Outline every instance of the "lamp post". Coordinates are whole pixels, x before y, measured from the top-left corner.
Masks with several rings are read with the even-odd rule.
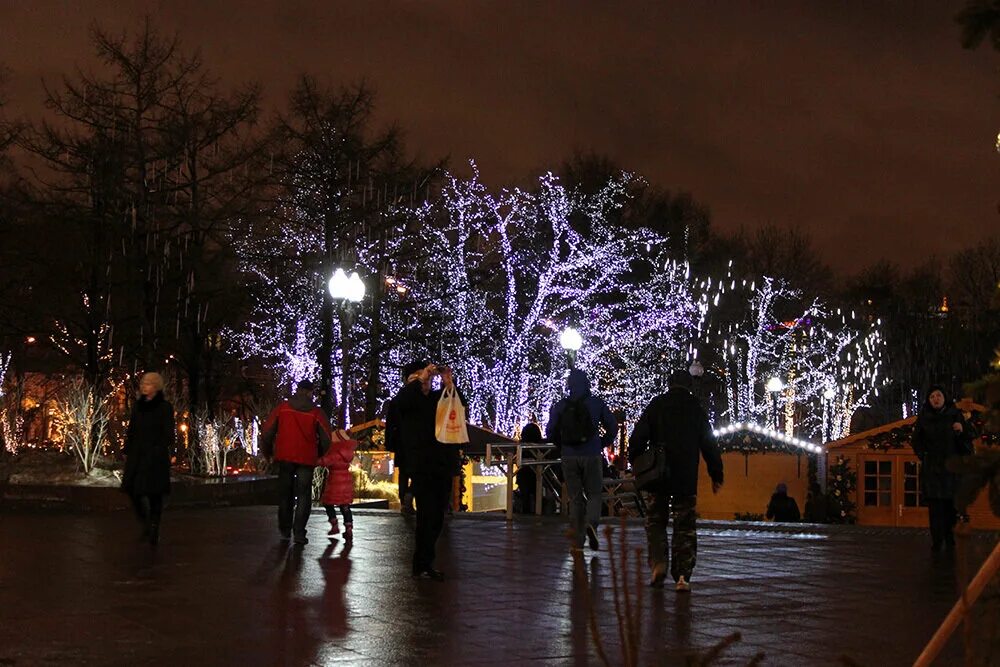
[[[832,439],[833,431],[833,417],[834,415],[833,404],[836,394],[836,390],[832,387],[827,387],[823,393],[824,403],[824,407],[826,414],[826,420],[825,438],[828,443]]]
[[[366,288],[358,273],[354,270],[349,277],[342,268],[337,268],[329,281],[328,286],[331,297],[340,304],[342,363],[340,422],[341,428],[346,428],[348,423],[348,411],[349,371],[351,360],[351,351],[350,330],[353,324],[354,308],[364,299]]]
[[[583,341],[581,336],[577,330],[571,327],[567,327],[560,335],[560,345],[567,354],[568,363],[570,368],[574,367],[578,351],[581,349]]]
[[[771,395],[771,404],[773,416],[773,427],[776,431],[779,430],[778,405],[778,394],[785,389],[785,383],[779,378],[773,375],[767,382],[765,386],[766,391]]]

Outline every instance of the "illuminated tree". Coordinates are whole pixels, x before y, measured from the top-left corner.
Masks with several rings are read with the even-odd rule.
[[[868,405],[885,383],[881,321],[867,321],[853,312],[831,310],[816,299],[803,310],[797,310],[801,294],[780,281],[767,277],[752,281],[736,280],[730,277],[714,284],[709,279],[698,286],[714,291],[710,301],[716,305],[723,299],[725,308],[715,314],[722,319],[720,324],[709,324],[705,340],[709,353],[717,351],[717,367],[723,379],[726,406],[719,412],[728,422],[752,422],[772,425],[783,421],[787,433],[830,438],[845,435],[855,410]],[[770,396],[766,385],[772,377],[779,382],[782,388]],[[734,304],[736,309],[743,309],[742,317],[733,312]]]
[[[622,204],[633,176],[622,174],[608,182],[603,190],[591,195],[566,189],[551,173],[540,178],[536,190],[506,189],[493,194],[479,181],[477,172],[471,179],[449,178],[437,206],[425,210],[420,231],[432,252],[429,259],[403,278],[411,288],[417,320],[435,334],[423,349],[453,366],[465,380],[472,418],[511,434],[531,416],[541,416],[561,394],[565,365],[557,334],[567,325],[580,329],[585,341],[576,363],[588,371],[617,407],[635,411],[638,399],[654,394],[669,359],[680,357],[702,314],[683,285],[688,276],[685,266],[665,262],[665,239],[648,230],[627,230],[607,220]],[[578,215],[586,219],[587,235],[580,234],[569,221]]]

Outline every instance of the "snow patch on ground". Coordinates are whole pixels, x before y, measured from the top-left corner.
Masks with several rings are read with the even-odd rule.
[[[67,453],[56,451],[29,451],[0,459],[0,482],[19,485],[57,485],[103,487],[118,487],[121,481],[121,469],[114,469],[114,462],[107,461],[92,470],[90,475],[85,475],[77,458]]]

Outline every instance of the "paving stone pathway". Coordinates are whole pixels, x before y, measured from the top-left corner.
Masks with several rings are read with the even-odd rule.
[[[611,565],[606,547],[585,555],[589,586],[574,585],[562,524],[554,519],[521,518],[510,525],[495,518],[454,517],[449,521],[440,547],[439,566],[449,577],[443,584],[409,578],[412,520],[388,512],[358,511],[354,548],[325,539],[325,517],[315,511],[310,522],[310,543],[299,550],[279,543],[270,507],[168,510],[157,549],[137,543],[138,530],[127,513],[0,512],[0,665],[418,665],[598,665],[585,610],[589,596],[611,664],[622,664],[611,582]],[[690,596],[642,587],[642,664],[679,665],[737,630],[743,635],[718,664],[744,664],[760,651],[765,665],[835,665],[843,654],[864,665],[909,665],[955,600],[954,565],[949,557],[932,557],[922,531],[823,527],[765,528],[722,522],[699,526],[699,561]],[[973,540],[973,560],[980,560],[993,542],[988,535]],[[634,522],[625,528],[631,546],[643,545],[642,527]],[[960,646],[954,640],[940,664],[960,664]]]

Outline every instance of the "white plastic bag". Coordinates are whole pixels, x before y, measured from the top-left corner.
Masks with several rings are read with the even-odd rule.
[[[437,405],[435,437],[439,442],[447,444],[464,444],[469,442],[469,438],[466,423],[466,415],[465,408],[457,394],[457,390],[453,387],[445,387]]]

